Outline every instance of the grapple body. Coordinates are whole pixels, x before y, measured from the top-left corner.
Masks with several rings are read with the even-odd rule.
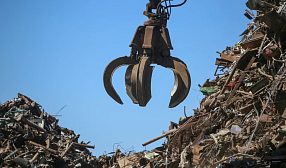
[[[105,88],[108,94],[118,103],[123,104],[123,103],[119,96],[112,86],[112,75],[117,68],[123,65],[128,65],[125,75],[125,81],[126,91],[128,95],[134,103],[144,107],[148,103],[151,98],[151,82],[152,74],[154,67],[150,64],[156,64],[172,70],[174,73],[175,81],[171,95],[171,99],[169,105],[170,108],[174,107],[181,103],[187,96],[191,85],[191,80],[189,72],[185,63],[179,59],[170,55],[170,50],[173,49],[170,38],[168,29],[166,27],[169,13],[164,11],[169,7],[163,7],[160,1],[150,0],[144,13],[149,19],[148,21],[144,22],[144,25],[138,27],[130,44],[131,52],[130,56],[120,57],[110,62],[105,69],[103,79]],[[152,13],[152,9],[157,9],[157,13]],[[185,0],[181,5],[187,1]]]

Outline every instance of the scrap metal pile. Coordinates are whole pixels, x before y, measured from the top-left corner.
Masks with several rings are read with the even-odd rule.
[[[163,137],[167,137],[167,143],[161,147],[152,151],[154,159],[146,159],[147,152],[140,155],[136,154],[128,156],[138,158],[134,160],[123,157],[119,159],[126,159],[133,163],[122,167],[128,167],[132,166],[143,167],[178,167],[182,168],[199,167],[227,167],[231,168],[262,167],[286,167],[286,52],[286,1],[272,0],[265,1],[255,0],[249,0],[246,5],[249,9],[258,11],[256,15],[246,9],[245,16],[253,21],[241,35],[242,39],[232,47],[227,47],[223,52],[217,52],[220,56],[215,63],[217,66],[215,73],[216,78],[212,80],[207,80],[203,85],[199,85],[201,92],[205,95],[200,104],[200,108],[194,110],[194,115],[182,117],[178,123],[171,122],[169,131],[158,137],[143,144],[145,146]],[[144,158],[144,162],[139,160]]]
[[[217,52],[221,56],[214,61],[217,66],[215,73],[216,78],[213,80],[207,80],[203,85],[199,85],[201,92],[205,95],[200,104],[200,108],[194,110],[194,115],[182,117],[178,123],[171,122],[168,132],[143,144],[145,146],[161,138],[167,137],[167,143],[149,152],[145,151],[144,152],[121,156],[117,155],[118,164],[123,160],[119,166],[122,167],[153,167],[162,168],[167,167],[171,168],[212,167],[244,168],[251,167],[286,167],[286,51],[286,1],[272,0],[265,1],[255,0],[249,0],[246,5],[249,9],[258,11],[256,15],[246,9],[245,16],[253,21],[241,35],[242,39],[235,46],[227,47],[223,52]],[[113,165],[118,165],[115,161]]]
[[[178,167],[184,168],[189,167],[274,167],[286,167],[286,54],[286,1],[278,0],[270,0],[266,1],[254,0],[249,0],[246,5],[249,9],[258,11],[256,15],[246,10],[245,16],[252,20],[247,29],[241,34],[242,38],[237,44],[231,47],[227,47],[224,51],[218,52],[221,58],[217,58],[215,63],[217,67],[214,80],[207,80],[203,85],[199,85],[201,91],[205,96],[200,104],[200,108],[194,110],[194,116],[182,118],[179,124],[172,123],[170,127],[172,133],[168,135],[168,142],[169,160],[172,162],[179,162]]]
[[[19,97],[0,105],[0,167],[95,167],[99,168],[116,167],[124,168],[135,167],[158,168],[169,167],[167,168],[216,167],[238,168],[257,167],[286,167],[286,0],[248,0],[247,7],[252,10],[257,10],[256,15],[246,10],[245,16],[253,21],[241,35],[242,39],[232,47],[227,47],[223,52],[217,52],[221,56],[214,61],[217,66],[215,73],[216,78],[212,80],[207,80],[203,85],[199,85],[201,92],[205,95],[200,104],[200,108],[194,109],[194,115],[182,117],[178,123],[171,122],[169,130],[160,136],[143,144],[145,146],[159,139],[167,137],[167,141],[163,146],[152,150],[136,153],[132,151],[123,153],[118,149],[111,153],[103,155],[98,158],[92,156],[86,148],[94,148],[86,143],[78,143],[79,135],[75,135],[73,131],[57,125],[58,121],[52,116],[40,110],[39,105],[25,96],[19,94]]]
[[[21,94],[18,94],[18,98],[13,99],[2,104],[0,104],[0,167],[4,168],[17,167],[19,166],[24,168],[45,167],[54,168],[58,167],[62,168],[69,167],[95,167],[98,163],[96,157],[93,157],[87,148],[93,148],[95,147],[82,142],[78,144],[79,133],[77,136],[73,131],[58,125],[59,120],[40,109],[41,106],[29,98]]]
[[[149,166],[160,161],[161,158],[159,154],[154,152],[142,152],[136,153],[133,151],[128,151],[122,152],[118,149],[114,152],[97,157],[93,156],[87,148],[94,148],[94,146],[88,145],[88,143],[78,142],[80,135],[76,135],[73,130],[58,126],[59,120],[54,117],[43,110],[41,110],[41,106],[27,96],[18,93],[18,98],[15,98],[0,105],[0,168],[13,168],[17,167],[28,168],[36,168],[40,167],[47,168],[74,168],[78,167],[87,168],[105,168],[112,167],[116,168],[120,167],[141,166],[139,165]],[[160,148],[153,150],[163,153]]]

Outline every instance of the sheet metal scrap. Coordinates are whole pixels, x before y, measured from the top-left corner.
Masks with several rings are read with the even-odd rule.
[[[231,168],[238,167],[286,167],[286,161],[286,72],[286,0],[267,1],[249,0],[246,5],[252,10],[257,10],[257,16],[247,10],[245,16],[253,21],[241,35],[242,39],[232,47],[227,47],[223,52],[216,52],[221,56],[214,61],[217,66],[215,73],[216,78],[212,80],[207,80],[203,85],[199,85],[201,92],[205,95],[200,104],[200,108],[194,110],[194,115],[180,119],[179,124],[171,123],[169,132],[143,144],[143,146],[163,137],[167,137],[167,148],[168,158],[174,162],[179,163],[178,167],[183,168],[198,167],[227,167]]]
[[[131,49],[131,53],[129,57],[126,56],[117,58],[109,63],[106,67],[103,76],[103,81],[105,89],[109,96],[120,104],[124,104],[121,99],[113,87],[112,82],[112,75],[117,68],[124,65],[128,65],[125,75],[125,84],[126,92],[133,102],[134,104],[138,104],[144,108],[151,98],[151,79],[154,66],[149,66],[152,64],[156,64],[172,70],[174,72],[175,82],[171,94],[171,99],[169,104],[169,108],[173,108],[182,102],[187,96],[190,90],[191,82],[190,74],[186,65],[183,61],[175,57],[172,57],[170,51],[173,49],[168,29],[166,28],[168,18],[169,20],[171,7],[177,7],[183,5],[187,0],[177,5],[167,5],[167,1],[150,0],[146,7],[146,11],[144,11],[144,15],[148,17],[148,20],[144,22],[144,26],[139,26],[136,31],[130,45]],[[156,9],[155,13],[151,12]]]
[[[0,105],[0,167],[6,168],[11,167],[22,167],[26,168],[43,167],[55,167],[59,168],[74,167],[95,167],[98,165],[98,161],[96,157],[92,156],[87,148],[93,148],[95,147],[84,143],[78,143],[78,139],[80,135],[76,135],[73,130],[58,126],[58,119],[42,110],[40,105],[26,96],[19,93],[17,98],[8,101]]]

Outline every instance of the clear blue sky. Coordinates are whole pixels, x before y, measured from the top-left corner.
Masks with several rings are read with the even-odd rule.
[[[23,1],[9,0],[0,0],[0,7],[0,98],[1,104],[16,97],[18,92],[28,96],[43,106],[48,113],[55,115],[64,105],[68,105],[60,112],[59,125],[74,130],[76,134],[81,134],[80,140],[89,141],[97,147],[92,152],[96,156],[113,151],[113,144],[121,142],[121,147],[128,148],[133,146],[136,151],[144,150],[141,144],[160,135],[163,130],[167,131],[170,121],[178,122],[179,118],[183,116],[183,107],[186,106],[187,115],[193,114],[192,109],[199,107],[199,102],[204,96],[198,92],[198,84],[203,84],[207,78],[213,79],[215,68],[215,58],[220,57],[215,51],[222,51],[227,46],[232,46],[240,40],[239,36],[247,27],[248,19],[244,16],[246,0],[242,1],[216,0],[202,1],[188,0],[184,6],[177,8],[173,8],[171,18],[168,23],[168,27],[174,49],[171,54],[183,60],[187,65],[191,74],[192,82],[192,88],[186,100],[178,106],[172,109],[167,108],[174,80],[172,71],[159,66],[155,67],[152,79],[152,98],[145,108],[133,104],[125,92],[124,79],[125,67],[120,68],[114,73],[113,84],[125,105],[121,105],[112,100],[104,90],[102,78],[105,66],[112,60],[120,56],[129,55],[130,51],[129,45],[136,29],[140,25],[147,19],[142,13],[148,0],[62,0],[27,0]],[[164,140],[148,145],[146,149],[150,150],[162,144]],[[173,0],[174,5],[183,1]]]

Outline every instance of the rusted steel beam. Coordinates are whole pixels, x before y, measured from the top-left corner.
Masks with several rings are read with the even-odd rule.
[[[47,148],[44,146],[40,144],[36,143],[32,141],[28,141],[29,144],[40,147],[52,153],[57,154],[58,154],[58,151],[48,148]]]
[[[213,99],[209,106],[206,110],[206,112],[210,111],[212,107],[216,102],[217,101],[217,97]]]
[[[172,130],[171,130],[167,132],[164,134],[162,134],[162,135],[155,138],[149,141],[142,144],[142,146],[145,146],[150,144],[154,142],[167,136],[171,134],[177,130],[178,129],[174,129]]]
[[[71,143],[72,142],[76,140],[80,137],[80,134],[77,135],[71,139]]]
[[[61,156],[61,157],[65,156],[67,152],[71,149],[74,143],[73,141],[69,146],[64,152]]]
[[[96,147],[94,146],[89,145],[85,144],[82,144],[74,142],[73,145],[76,146],[83,147],[90,148],[94,149]]]
[[[3,159],[6,160],[10,158],[10,157],[19,151],[17,148],[16,150],[12,152],[7,156]]]
[[[61,157],[65,156],[68,151],[73,147],[83,147],[90,148],[94,149],[96,147],[94,146],[93,146],[85,144],[81,144],[74,142],[72,142],[69,146],[64,152],[65,153],[62,153]]]
[[[34,123],[27,119],[22,115],[18,116],[20,117],[14,117],[15,120],[20,121],[31,126],[32,127],[38,130],[40,130],[44,132],[46,132],[48,131]]]
[[[241,84],[246,75],[246,71],[248,71],[252,65],[256,58],[257,57],[253,56],[245,69],[243,73],[239,78],[239,79],[236,83],[228,98],[226,102],[227,107],[231,101],[232,98],[236,92],[236,91]]]
[[[232,70],[225,83],[220,93],[220,95],[224,93],[225,91],[226,84],[227,86],[228,84],[232,78],[236,70],[237,66],[237,65],[236,63]]]
[[[245,10],[247,13],[255,18],[256,16],[249,11],[250,10],[245,9]]]
[[[40,153],[38,151],[33,157],[31,160],[29,160],[30,163],[34,162],[34,160],[38,157]]]

